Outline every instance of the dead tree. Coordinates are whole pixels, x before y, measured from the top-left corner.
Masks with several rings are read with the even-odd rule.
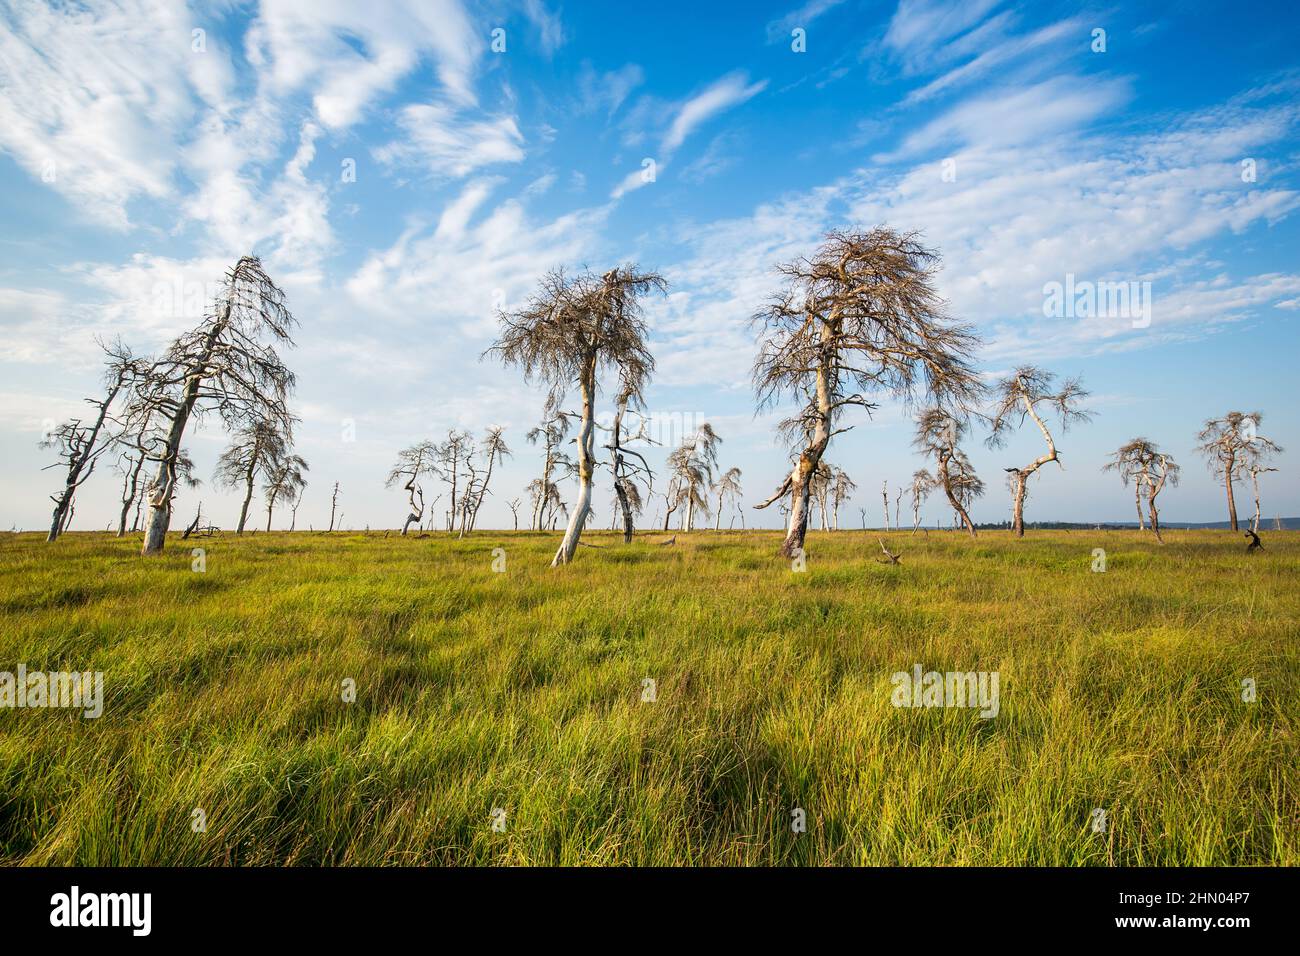
[[[161,360],[152,365],[137,391],[140,401],[162,425],[166,435],[159,451],[151,456],[159,467],[150,488],[147,528],[142,551],[147,555],[162,553],[171,516],[171,504],[178,476],[177,461],[189,419],[215,411],[230,430],[260,422],[273,422],[286,434],[292,424],[286,401],[296,380],[276,351],[276,344],[292,345],[290,334],[296,322],[286,305],[283,292],[271,280],[256,257],[241,258],[229,272],[211,313],[196,328],[175,340]]]
[[[518,510],[521,504],[521,499],[516,498],[507,503],[511,511],[513,519],[513,530],[518,531]]]
[[[408,492],[409,513],[402,527],[401,535],[405,536],[410,525],[414,522],[418,529],[426,508],[420,479],[424,476],[435,473],[435,463],[440,450],[432,441],[424,440],[399,452],[398,459],[386,479],[385,486],[390,488],[399,483]],[[333,531],[333,509],[332,505],[330,530]],[[337,498],[337,483],[334,491]]]
[[[299,455],[286,455],[272,463],[265,476],[263,490],[267,511],[267,533],[271,530],[273,510],[277,500],[293,504],[297,501],[306,485],[305,473],[310,469],[307,462]]]
[[[1274,467],[1265,467],[1257,461],[1252,461],[1247,468],[1251,478],[1253,490],[1254,504],[1254,512],[1251,524],[1251,531],[1258,531],[1261,517],[1261,500],[1259,486],[1259,474],[1279,471]]]
[[[218,487],[233,488],[242,485],[245,491],[235,534],[240,535],[244,532],[256,480],[269,474],[277,463],[286,460],[292,441],[291,434],[282,430],[283,424],[268,420],[252,422],[237,429],[234,433],[230,444],[219,457],[215,472],[214,482]]]
[[[730,498],[734,504],[744,495],[740,484],[742,473],[739,467],[732,467],[722,474],[711,490],[717,495],[718,507],[715,526],[715,531],[719,531],[726,500]]]
[[[464,503],[458,495],[459,480],[467,458],[472,455],[474,446],[473,439],[469,432],[452,429],[448,433],[448,439],[436,447],[436,469],[450,488],[449,506],[446,515],[446,529],[449,533],[455,531],[458,514],[463,511]]]
[[[920,509],[935,485],[935,480],[926,469],[921,469],[914,472],[910,489],[911,502],[914,519],[912,533],[915,534],[920,525]]]
[[[698,431],[684,438],[682,444],[669,455],[666,463],[670,478],[669,516],[679,508],[684,509],[679,530],[692,531],[696,510],[707,518],[709,511],[707,495],[717,463],[717,446],[722,440],[706,421]]]
[[[885,556],[884,558],[878,558],[877,561],[881,563],[897,565],[901,563],[901,552],[898,554],[891,552],[886,546],[883,539],[878,538],[881,549]]]
[[[835,531],[839,531],[838,516],[839,509],[858,487],[841,467],[833,467],[828,490],[833,519],[832,523]]]
[[[303,481],[292,501],[290,533],[296,529],[296,514],[303,500],[305,488],[307,483]]]
[[[916,236],[879,227],[868,232],[832,232],[813,255],[778,268],[787,281],[785,289],[754,318],[763,336],[753,374],[760,407],[788,396],[804,403],[800,412],[782,424],[785,435],[802,445],[796,463],[784,482],[760,508],[791,495],[794,501],[781,553],[789,558],[802,549],[807,528],[810,482],[833,436],[848,429],[836,427],[844,409],[856,405],[870,413],[876,406],[867,395],[882,392],[910,402],[920,388],[932,404],[965,406],[979,395],[980,384],[970,359],[979,341],[969,328],[951,323],[933,283],[939,256],[921,245]]]
[[[1054,439],[1044,419],[1047,411],[1054,411],[1062,431],[1066,431],[1072,423],[1089,421],[1091,413],[1080,408],[1079,403],[1089,395],[1078,379],[1066,380],[1059,391],[1054,389],[1055,375],[1033,366],[1021,366],[996,386],[996,404],[990,416],[992,429],[986,443],[992,448],[1005,446],[1010,431],[1023,425],[1027,419],[1033,421],[1042,435],[1047,447],[1046,452],[1024,467],[1005,469],[1011,477],[1013,501],[1012,531],[1018,538],[1024,535],[1023,513],[1029,479],[1046,463],[1055,462],[1063,469]]]
[[[1239,531],[1234,492],[1234,482],[1242,477],[1249,467],[1264,462],[1268,457],[1283,449],[1257,432],[1262,420],[1262,413],[1231,411],[1221,418],[1208,420],[1196,437],[1201,443],[1196,450],[1206,458],[1211,473],[1224,484],[1227,499],[1230,529]]]
[[[331,503],[331,511],[328,532],[332,532],[334,528],[336,510],[339,491],[339,483],[336,481],[333,488]]]
[[[967,510],[970,502],[983,493],[983,483],[975,474],[969,459],[959,446],[968,429],[967,420],[939,407],[929,407],[918,412],[914,447],[925,455],[934,459],[936,466],[934,482],[936,487],[942,488],[955,513],[973,539],[978,534]]]
[[[520,365],[527,381],[538,377],[550,387],[549,407],[560,408],[562,396],[569,387],[576,386],[581,400],[577,446],[578,497],[570,514],[568,527],[551,565],[558,566],[571,562],[590,511],[595,469],[595,406],[600,374],[605,369],[617,370],[621,386],[640,394],[655,365],[646,345],[648,330],[642,318],[640,298],[652,291],[666,291],[666,283],[658,274],[638,272],[635,266],[613,269],[598,278],[588,272],[571,278],[558,271],[546,275],[540,290],[521,312],[500,314],[502,330],[497,343],[488,350],[508,365]]]
[[[544,450],[544,463],[541,477],[531,482],[528,488],[533,503],[532,530],[541,531],[546,525],[548,518],[547,512],[559,498],[558,490],[552,476],[558,468],[562,473],[560,478],[566,478],[576,472],[576,465],[560,448],[570,426],[568,416],[556,409],[548,402],[542,424],[530,430],[525,436],[530,444],[542,443]]]
[[[886,531],[891,530],[890,525],[889,500],[888,493],[888,484],[887,479],[882,482],[882,496],[885,524]]]
[[[491,493],[489,487],[495,462],[503,463],[505,457],[510,457],[512,453],[503,439],[503,427],[493,426],[487,429],[481,448],[487,460],[487,470],[480,486],[472,501],[469,525],[470,531],[474,529],[479,511],[487,494]]]
[[[1144,495],[1147,503],[1150,525],[1158,541],[1163,543],[1156,500],[1166,484],[1177,485],[1180,477],[1180,468],[1171,455],[1161,452],[1155,443],[1143,437],[1138,437],[1127,442],[1111,454],[1111,459],[1101,470],[1117,472],[1125,486],[1133,482],[1135,493],[1135,499],[1140,531],[1145,528],[1143,505]]]
[[[104,377],[105,393],[103,398],[85,400],[95,411],[93,421],[87,425],[76,419],[66,422],[40,443],[41,448],[55,448],[59,460],[48,468],[58,467],[64,469],[64,486],[58,494],[51,496],[54,506],[51,524],[47,537],[47,542],[53,542],[64,532],[70,519],[74,497],[78,489],[91,475],[99,458],[114,445],[117,437],[108,433],[114,424],[113,407],[119,396],[129,389],[147,366],[146,362],[135,357],[127,347],[119,341],[110,346],[100,345],[108,357]]]
[[[612,528],[616,527],[620,516],[623,522],[623,539],[625,544],[630,544],[633,538],[635,518],[642,513],[645,504],[640,488],[644,487],[647,498],[653,491],[653,473],[643,454],[628,446],[634,442],[642,441],[655,445],[647,433],[647,420],[642,412],[643,400],[640,389],[624,381],[617,396],[614,420],[609,430],[610,442],[604,447],[611,452],[611,466],[616,504]],[[626,418],[630,414],[638,418],[637,432],[630,435]]]

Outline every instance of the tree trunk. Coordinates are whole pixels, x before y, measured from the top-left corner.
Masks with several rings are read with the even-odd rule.
[[[787,528],[787,534],[780,550],[781,554],[788,558],[794,558],[797,552],[803,549],[810,515],[809,508],[811,494],[810,479],[816,467],[816,462],[811,460],[811,455],[817,451],[814,447],[801,452],[800,458],[791,472],[791,481],[792,505]]]
[[[1013,518],[1012,529],[1016,537],[1024,537],[1023,510],[1027,484],[1027,475],[1023,472],[1017,472],[1014,493]]]
[[[1225,484],[1229,514],[1230,528],[1234,532],[1239,530],[1237,514],[1235,504],[1233,484],[1230,467],[1225,476]]]
[[[177,407],[169,430],[164,452],[150,497],[145,539],[142,548],[142,555],[153,555],[162,553],[171,515],[171,504],[177,478],[177,462],[185,428],[198,397],[203,375],[217,341],[229,321],[231,305],[227,303],[221,322],[214,324],[207,337],[201,360],[195,363],[187,379],[182,401]]]
[[[615,490],[622,515],[624,528],[623,533],[623,544],[629,544],[633,541],[634,525],[633,516],[629,500],[621,479],[615,481]]]
[[[940,478],[946,495],[951,505],[954,509],[954,517],[962,523],[972,538],[977,538],[977,532],[968,514],[958,498],[953,492],[946,462],[940,464]]]
[[[1135,480],[1135,505],[1139,522],[1139,530],[1145,530],[1146,526],[1144,522],[1144,516],[1141,504],[1141,484],[1140,480]]]
[[[595,464],[594,441],[594,407],[596,387],[596,355],[593,351],[588,360],[581,383],[582,401],[582,419],[579,433],[577,437],[579,490],[566,532],[552,562],[552,568],[569,563],[573,558],[590,510]]]

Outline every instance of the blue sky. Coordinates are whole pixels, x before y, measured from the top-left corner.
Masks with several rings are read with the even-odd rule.
[[[742,467],[748,504],[767,497],[786,468],[771,413],[756,416],[748,374],[756,346],[746,320],[776,285],[772,265],[811,251],[826,229],[880,223],[920,232],[945,258],[938,284],[954,315],[977,325],[986,341],[980,365],[991,376],[1027,361],[1085,381],[1096,420],[1059,438],[1065,470],[1044,471],[1032,482],[1027,519],[1129,520],[1132,495],[1099,469],[1109,449],[1143,433],[1183,461],[1185,482],[1161,499],[1166,521],[1223,519],[1222,495],[1191,450],[1201,421],[1233,408],[1265,412],[1263,432],[1288,449],[1264,483],[1265,513],[1300,514],[1294,459],[1300,450],[1294,378],[1300,296],[1297,235],[1298,13],[1291,4],[1113,4],[881,2],[584,4],[276,1],[257,4],[89,3],[70,9],[0,1],[0,492],[0,526],[42,527],[58,480],[36,443],[47,423],[75,414],[98,380],[95,336],[121,336],[140,351],[155,351],[199,318],[210,286],[241,253],[261,254],[303,325],[289,360],[298,373],[299,449],[312,467],[299,525],[324,523],[336,480],[349,526],[394,527],[405,516],[401,495],[382,486],[395,452],[417,439],[501,424],[514,451],[480,523],[509,526],[508,498],[522,497],[540,456],[522,437],[541,414],[542,394],[478,355],[493,341],[495,307],[521,304],[544,270],[636,261],[665,274],[671,290],[648,308],[659,367],[647,401],[666,442],[706,419],[723,435],[722,465]],[[828,456],[860,485],[841,521],[880,523],[880,483],[896,487],[926,463],[911,454],[908,410],[888,401],[833,443]],[[1151,319],[1044,316],[1044,285],[1074,281],[1151,283]],[[1001,521],[1010,508],[1000,469],[1035,458],[1040,442],[1029,431],[991,452],[975,436],[971,454],[990,487],[973,517]],[[206,485],[177,502],[182,517],[199,501],[219,524],[233,525],[239,504],[209,481],[224,436],[208,425],[187,440]],[[107,461],[81,494],[74,528],[107,526],[117,486]],[[598,478],[595,525],[610,522],[608,477]],[[776,512],[746,512],[749,525],[779,523]],[[923,511],[928,522],[949,518],[936,502]]]

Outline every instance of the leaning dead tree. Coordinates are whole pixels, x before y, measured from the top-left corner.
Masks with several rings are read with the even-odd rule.
[[[969,504],[984,491],[983,483],[976,475],[968,457],[959,446],[969,427],[966,420],[943,408],[929,407],[920,411],[917,416],[916,432],[913,443],[914,447],[923,454],[934,459],[936,468],[934,482],[936,487],[941,488],[961,523],[972,537],[976,537],[977,532],[968,512]]]
[[[1147,504],[1150,526],[1158,541],[1163,543],[1156,500],[1166,484],[1177,486],[1180,476],[1180,467],[1169,454],[1160,451],[1155,443],[1143,437],[1138,437],[1127,442],[1111,454],[1111,459],[1101,470],[1116,472],[1125,486],[1132,482],[1134,487],[1136,508],[1139,521],[1139,530],[1145,530],[1143,506],[1144,498]]]
[[[565,535],[551,565],[556,566],[571,562],[590,511],[595,467],[595,405],[601,371],[616,370],[622,387],[641,393],[655,365],[646,345],[648,330],[642,318],[641,298],[652,291],[666,291],[666,283],[658,274],[639,272],[635,266],[614,268],[598,278],[588,272],[570,278],[558,270],[543,278],[541,289],[521,312],[500,314],[501,333],[497,343],[488,350],[508,365],[521,366],[526,380],[540,379],[550,387],[549,407],[559,408],[566,389],[576,386],[581,402],[576,440],[579,489]]]
[[[271,280],[256,257],[245,256],[229,271],[211,312],[196,328],[175,340],[161,359],[152,365],[137,390],[140,401],[160,423],[165,436],[160,448],[150,456],[158,468],[149,490],[149,513],[142,552],[148,556],[162,552],[171,517],[171,505],[178,477],[177,465],[184,433],[191,419],[214,411],[231,430],[261,421],[274,423],[287,434],[292,424],[286,401],[296,379],[277,353],[276,345],[293,345],[290,333],[296,321],[285,304],[284,294]]]
[[[694,521],[697,510],[707,519],[710,510],[707,496],[717,464],[718,445],[723,441],[706,421],[698,431],[684,438],[682,444],[669,455],[666,464],[670,477],[668,511],[665,521],[666,531],[668,518],[681,507],[683,513],[678,530],[694,531]]]
[[[307,462],[301,457],[294,453],[273,461],[264,478],[263,492],[266,503],[267,517],[266,531],[270,532],[274,507],[277,501],[293,506],[295,517],[290,529],[292,532],[296,517],[297,503],[306,484],[305,474],[309,469]]]
[[[754,383],[761,407],[789,396],[803,403],[801,410],[782,424],[783,432],[800,446],[799,456],[790,474],[761,508],[791,495],[793,503],[781,552],[789,558],[802,549],[807,529],[810,482],[833,436],[848,429],[837,426],[844,410],[857,405],[869,413],[878,406],[867,397],[875,392],[911,401],[919,390],[934,405],[964,407],[979,395],[979,381],[970,360],[979,341],[969,328],[952,323],[932,282],[939,262],[937,254],[921,245],[915,234],[900,234],[883,226],[867,232],[832,232],[812,256],[778,267],[786,282],[785,289],[753,319],[763,338],[754,368]]]
[[[386,479],[385,486],[390,488],[399,483],[408,493],[409,513],[402,527],[401,535],[405,536],[412,522],[418,527],[424,516],[425,506],[421,477],[436,473],[435,467],[439,449],[432,441],[424,440],[399,452],[398,459]],[[333,528],[333,505],[331,515],[331,531]],[[337,483],[334,491],[337,498]]]
[[[242,486],[245,492],[235,533],[242,534],[245,529],[256,480],[268,476],[278,464],[288,459],[292,436],[283,429],[284,423],[266,420],[245,424],[234,431],[230,445],[222,452],[215,469],[214,482],[217,486],[230,489]]]
[[[1042,466],[1054,461],[1063,469],[1053,436],[1044,417],[1053,412],[1062,432],[1066,431],[1072,423],[1089,421],[1091,413],[1079,407],[1079,403],[1089,395],[1078,379],[1067,379],[1057,391],[1052,373],[1033,366],[1021,366],[995,386],[996,404],[990,416],[992,429],[986,443],[992,448],[1004,446],[1011,431],[1031,419],[1042,435],[1046,445],[1046,452],[1024,466],[1003,469],[1009,474],[1013,500],[1012,532],[1018,537],[1024,537],[1023,515],[1029,480]]]
[[[742,473],[740,468],[732,467],[722,474],[718,480],[713,486],[712,490],[717,496],[718,500],[715,530],[719,530],[726,501],[729,499],[736,504],[743,495],[741,484]]]
[[[79,487],[90,477],[99,458],[114,445],[117,436],[108,433],[114,425],[112,409],[119,396],[129,389],[147,366],[146,362],[135,357],[127,347],[119,341],[110,346],[101,345],[107,356],[104,378],[105,392],[103,398],[85,399],[95,411],[92,421],[87,425],[77,418],[64,423],[40,443],[42,448],[53,448],[59,460],[48,468],[60,467],[64,472],[64,486],[58,494],[51,496],[54,506],[51,524],[46,541],[53,542],[64,532],[71,517],[73,500]]]
[[[1239,531],[1234,492],[1234,482],[1241,479],[1251,466],[1261,464],[1281,448],[1258,432],[1262,419],[1262,412],[1243,413],[1238,411],[1231,411],[1221,418],[1208,420],[1196,437],[1201,443],[1196,450],[1205,457],[1212,474],[1225,485],[1230,526],[1233,531]]]

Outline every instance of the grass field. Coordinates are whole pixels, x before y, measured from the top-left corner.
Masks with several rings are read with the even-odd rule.
[[[103,670],[105,713],[95,721],[68,710],[0,710],[0,863],[115,865],[162,864],[1295,864],[1300,862],[1300,587],[1300,534],[1266,534],[1266,552],[1248,557],[1238,534],[1172,531],[1164,548],[1137,532],[1033,532],[1021,542],[1004,533],[889,535],[902,565],[882,565],[874,532],[811,533],[806,574],[776,556],[775,532],[678,534],[673,548],[594,533],[569,569],[547,567],[559,535],[480,532],[469,538],[287,533],[170,542],[162,559],[141,560],[138,539],[75,533],[50,546],[37,534],[0,534],[0,670]],[[940,671],[998,671],[1001,712],[987,721],[968,708],[894,708],[890,675],[917,665]],[[191,546],[206,548],[206,571],[192,571]],[[806,811],[807,832],[792,833],[792,809]],[[1242,702],[1242,679],[1256,680],[1258,700]],[[1106,549],[1106,573],[1090,570],[1096,547]],[[505,548],[505,573],[493,572],[493,547]],[[655,701],[642,701],[645,677],[655,680]],[[342,700],[347,678],[356,682],[355,702]]]

